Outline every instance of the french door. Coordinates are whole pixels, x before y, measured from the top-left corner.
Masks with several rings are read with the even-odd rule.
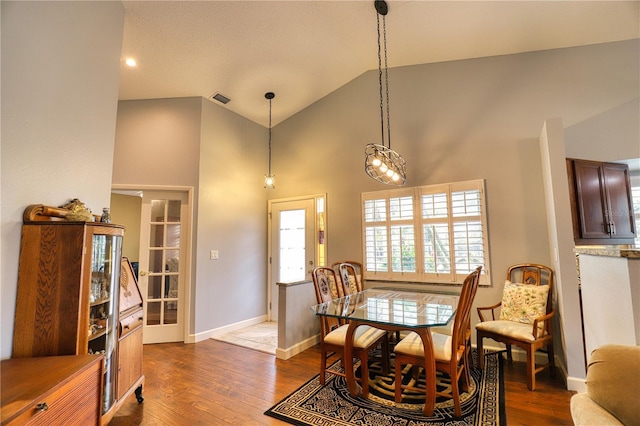
[[[144,191],[142,199],[140,236],[139,283],[143,297],[144,317],[143,343],[156,343],[184,341],[186,284],[187,283],[185,247],[188,234],[186,228],[188,213],[188,193],[179,191]]]

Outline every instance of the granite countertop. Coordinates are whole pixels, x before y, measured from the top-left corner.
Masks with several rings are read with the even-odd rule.
[[[598,256],[615,257],[622,257],[632,259],[640,259],[640,249],[636,248],[623,249],[615,247],[575,247],[575,254],[581,254]]]

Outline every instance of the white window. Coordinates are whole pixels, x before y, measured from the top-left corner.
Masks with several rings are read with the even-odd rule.
[[[364,278],[372,280],[380,280],[433,283],[462,283],[465,277],[478,266],[483,266],[482,284],[489,284],[488,266],[489,262],[485,195],[483,179],[456,183],[362,193],[363,236],[363,250],[365,255]]]

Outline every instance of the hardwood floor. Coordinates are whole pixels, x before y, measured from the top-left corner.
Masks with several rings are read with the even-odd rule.
[[[195,344],[161,344],[144,346],[144,372],[146,380],[143,390],[144,402],[140,405],[132,395],[114,416],[110,426],[137,425],[283,425],[287,424],[262,413],[318,373],[320,352],[317,346],[285,361],[277,359],[272,355],[222,342],[209,339]],[[538,375],[536,392],[527,391],[524,363],[508,364],[505,360],[506,417],[509,425],[572,425],[569,408],[569,399],[573,393],[566,390],[559,373],[553,379],[547,371]]]

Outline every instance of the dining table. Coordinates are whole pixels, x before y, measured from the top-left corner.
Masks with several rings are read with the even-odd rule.
[[[354,333],[358,326],[367,325],[389,331],[413,331],[421,337],[424,348],[424,362],[426,395],[423,411],[425,415],[432,416],[435,407],[436,387],[436,364],[432,348],[431,327],[446,326],[454,317],[459,299],[459,294],[431,291],[384,288],[371,288],[326,302],[311,307],[312,311],[319,316],[327,316],[345,320],[348,324],[345,340],[343,363],[348,390],[353,397],[360,395],[360,388],[356,380],[354,367],[353,352]]]

